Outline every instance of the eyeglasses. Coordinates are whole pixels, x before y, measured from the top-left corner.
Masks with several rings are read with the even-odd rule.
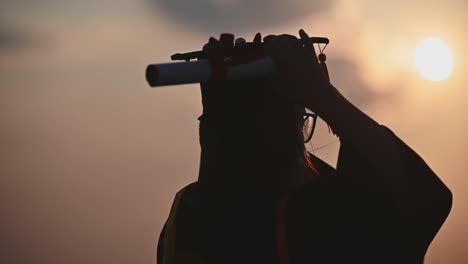
[[[314,113],[300,112],[299,115],[302,116],[302,131],[304,143],[308,143],[311,139],[313,135],[315,128],[317,120],[317,114]]]
[[[309,143],[313,135],[316,125],[318,115],[314,113],[302,112],[296,112],[299,125],[300,125],[302,130],[303,138],[304,143]],[[201,115],[198,119],[200,121],[207,118],[207,114],[206,113]]]

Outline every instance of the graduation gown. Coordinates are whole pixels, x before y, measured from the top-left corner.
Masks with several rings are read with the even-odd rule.
[[[405,190],[386,187],[378,178],[386,168],[374,168],[366,161],[371,158],[363,155],[346,142],[342,141],[336,170],[315,156],[310,156],[320,175],[316,180],[304,185],[288,195],[284,208],[285,218],[281,223],[286,234],[278,235],[278,204],[259,198],[246,197],[240,196],[214,203],[207,201],[196,182],[184,187],[176,196],[171,212],[159,238],[157,258],[159,264],[186,263],[347,263],[423,263],[425,254],[431,242],[449,214],[452,203],[452,195],[450,191],[424,161],[424,160],[387,128],[382,126],[389,136],[384,140],[389,140],[398,145],[401,171],[404,175],[398,175],[407,182]],[[278,240],[285,245],[286,249],[278,249]],[[386,155],[384,150],[381,155]]]

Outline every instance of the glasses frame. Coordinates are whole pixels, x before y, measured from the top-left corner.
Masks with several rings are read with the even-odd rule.
[[[314,113],[300,112],[297,113],[300,115],[302,115],[302,122],[301,127],[302,125],[302,130],[304,130],[304,126],[307,119],[312,117],[313,118],[311,131],[306,139],[304,139],[304,143],[308,143],[311,140],[315,130],[318,115]]]

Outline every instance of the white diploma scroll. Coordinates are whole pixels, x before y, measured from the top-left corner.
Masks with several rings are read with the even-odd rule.
[[[151,87],[156,87],[170,85],[174,85],[196,83],[204,82],[212,80],[212,69],[208,60],[197,60],[199,61],[179,62],[174,63],[154,64],[148,65],[146,71],[146,78]],[[273,61],[269,58],[265,58],[259,60],[253,61],[246,64],[242,64],[230,66],[226,69],[226,80],[240,80],[264,78],[272,75],[275,69]]]

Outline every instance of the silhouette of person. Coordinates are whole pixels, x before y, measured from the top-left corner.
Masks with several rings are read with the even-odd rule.
[[[341,95],[330,83],[323,73],[312,44],[307,41],[307,34],[300,30],[302,40],[290,35],[270,36],[264,37],[264,51],[275,63],[277,71],[274,78],[244,81],[231,81],[215,80],[201,84],[203,111],[200,121],[201,160],[198,181],[187,186],[177,193],[170,214],[159,238],[157,259],[159,263],[292,263],[423,263],[427,249],[450,212],[452,200],[451,192],[421,158],[389,129],[373,120]],[[304,108],[310,109],[329,124],[341,143],[336,170],[315,156],[306,152],[303,139]],[[211,45],[220,44],[212,38]]]

